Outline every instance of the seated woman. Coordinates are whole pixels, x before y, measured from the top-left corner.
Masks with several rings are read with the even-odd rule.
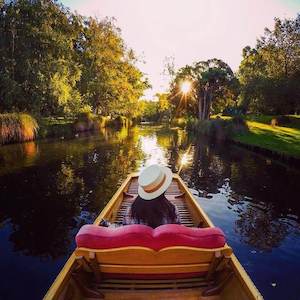
[[[173,223],[180,224],[178,211],[174,205],[165,197],[165,193],[172,181],[172,172],[169,168],[156,165],[151,165],[142,171],[138,179],[139,186],[138,189],[138,195],[131,206],[128,208],[123,221],[123,225],[136,224],[143,224],[155,228],[161,225]]]

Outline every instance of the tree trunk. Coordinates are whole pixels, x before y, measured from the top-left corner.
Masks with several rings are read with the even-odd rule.
[[[203,101],[203,105],[202,110],[201,120],[205,120],[205,112],[206,108],[207,96],[206,91],[204,91]]]
[[[14,26],[14,24],[12,30],[11,28],[12,40],[11,56],[12,64],[11,62],[12,68],[12,79],[15,80],[15,56],[14,58],[15,50],[15,38],[16,32]]]
[[[210,103],[210,97],[209,90],[206,88],[204,92],[204,98],[203,96],[204,100],[203,107],[202,116],[201,120],[206,120],[208,119]]]
[[[204,88],[206,89],[202,92],[202,96],[200,92],[198,94],[198,118],[200,121],[205,120],[206,120],[209,118],[211,106],[211,102],[212,96],[209,90],[210,89]]]
[[[201,92],[198,92],[198,98],[197,96],[198,100],[198,119],[201,120],[202,116],[202,105],[203,97],[201,97]]]
[[[207,97],[207,104],[206,108],[205,117],[206,120],[209,119],[210,115],[212,98],[212,94],[210,92]]]

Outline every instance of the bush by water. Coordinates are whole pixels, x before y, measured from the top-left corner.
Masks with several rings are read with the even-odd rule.
[[[18,142],[22,142],[34,140],[36,136],[39,127],[37,121],[33,117],[28,114],[24,113],[7,113],[5,114],[0,114],[0,143],[3,144]]]
[[[225,140],[230,139],[236,134],[242,134],[248,131],[248,127],[245,120],[239,117],[234,117],[230,119],[223,119],[219,118],[207,120],[200,121],[195,119],[189,119],[187,123],[187,129],[213,138],[219,140]]]
[[[102,116],[98,116],[90,112],[81,112],[77,117],[76,121],[75,121],[73,126],[75,132],[81,132],[97,130],[101,128],[103,128],[107,126],[109,121],[109,117]]]

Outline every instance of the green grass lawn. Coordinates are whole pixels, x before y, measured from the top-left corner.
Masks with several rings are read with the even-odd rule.
[[[275,126],[275,127],[262,123],[251,121],[247,121],[249,128],[249,133],[235,136],[233,139],[242,143],[256,146],[290,156],[300,158],[300,130],[296,128],[283,127]]]
[[[261,123],[271,125],[271,123],[272,119],[276,118],[276,116],[264,115],[248,115],[244,116],[244,119],[248,121],[258,122]],[[290,122],[285,125],[279,125],[283,127],[295,128],[300,129],[300,115],[287,115],[288,118],[289,116]]]
[[[246,115],[240,116],[247,121],[250,121],[257,122],[269,125],[271,125],[271,120],[279,116],[264,115],[260,115],[248,114],[250,115]],[[285,127],[300,129],[300,115],[285,115],[290,118],[290,122],[284,125],[280,125],[280,126]],[[221,117],[223,119],[230,119],[233,117],[229,116],[223,116],[222,114],[218,114],[216,115],[212,115],[211,118],[213,119],[217,117]]]

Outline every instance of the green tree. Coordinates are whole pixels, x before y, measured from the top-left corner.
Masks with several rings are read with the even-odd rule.
[[[148,121],[152,121],[154,122],[158,121],[160,117],[159,110],[159,102],[157,101],[152,101],[142,100],[139,103],[140,108],[141,106],[141,116]]]
[[[300,14],[294,19],[288,19],[282,20],[275,18],[275,26],[273,30],[266,28],[264,35],[257,42],[256,47],[252,49],[248,46],[243,49],[243,59],[239,68],[239,79],[241,83],[241,104],[244,108],[256,113],[281,114],[299,112],[300,108],[300,88],[299,84],[300,78]]]
[[[114,20],[108,19],[100,21],[93,18],[89,18],[85,20],[83,36],[79,50],[83,67],[82,76],[80,82],[80,89],[86,103],[90,104],[96,113],[107,115],[116,114],[121,114],[127,116],[134,116],[136,106],[138,99],[142,96],[145,89],[149,86],[141,71],[135,67],[136,59],[133,50],[127,50],[120,35],[120,30],[114,25]]]
[[[74,106],[68,107],[71,102],[80,102],[80,95],[75,86],[80,77],[80,68],[73,58],[74,53],[73,49],[77,34],[74,24],[78,22],[77,18],[61,5],[52,1],[33,1],[19,0],[2,5],[0,12],[0,89],[1,109],[6,111],[13,110],[25,110],[32,111],[46,115],[69,111]]]
[[[179,70],[172,84],[170,98],[178,109],[182,111],[189,111],[194,115],[196,111],[199,120],[204,120],[209,118],[212,109],[220,107],[220,103],[223,102],[223,109],[228,101],[236,98],[236,92],[237,81],[230,67],[224,62],[218,59],[210,59],[210,60],[198,62],[191,66],[185,66]],[[181,88],[181,84],[185,81],[190,81],[192,86],[191,90],[185,94],[182,93]]]
[[[165,118],[169,118],[170,116],[170,103],[168,99],[168,94],[166,93],[158,93],[155,95],[158,101],[157,108],[157,110],[159,114],[159,119],[161,120]]]
[[[1,1],[0,10],[0,111],[28,111],[43,115],[74,114],[88,105],[97,113],[108,115],[124,115],[128,117],[135,117],[138,100],[149,85],[142,72],[135,66],[137,61],[134,53],[131,49],[127,49],[118,29],[115,25],[114,20],[106,19],[100,21],[94,18],[87,18],[72,13],[62,5],[53,0],[19,0],[5,3]]]

